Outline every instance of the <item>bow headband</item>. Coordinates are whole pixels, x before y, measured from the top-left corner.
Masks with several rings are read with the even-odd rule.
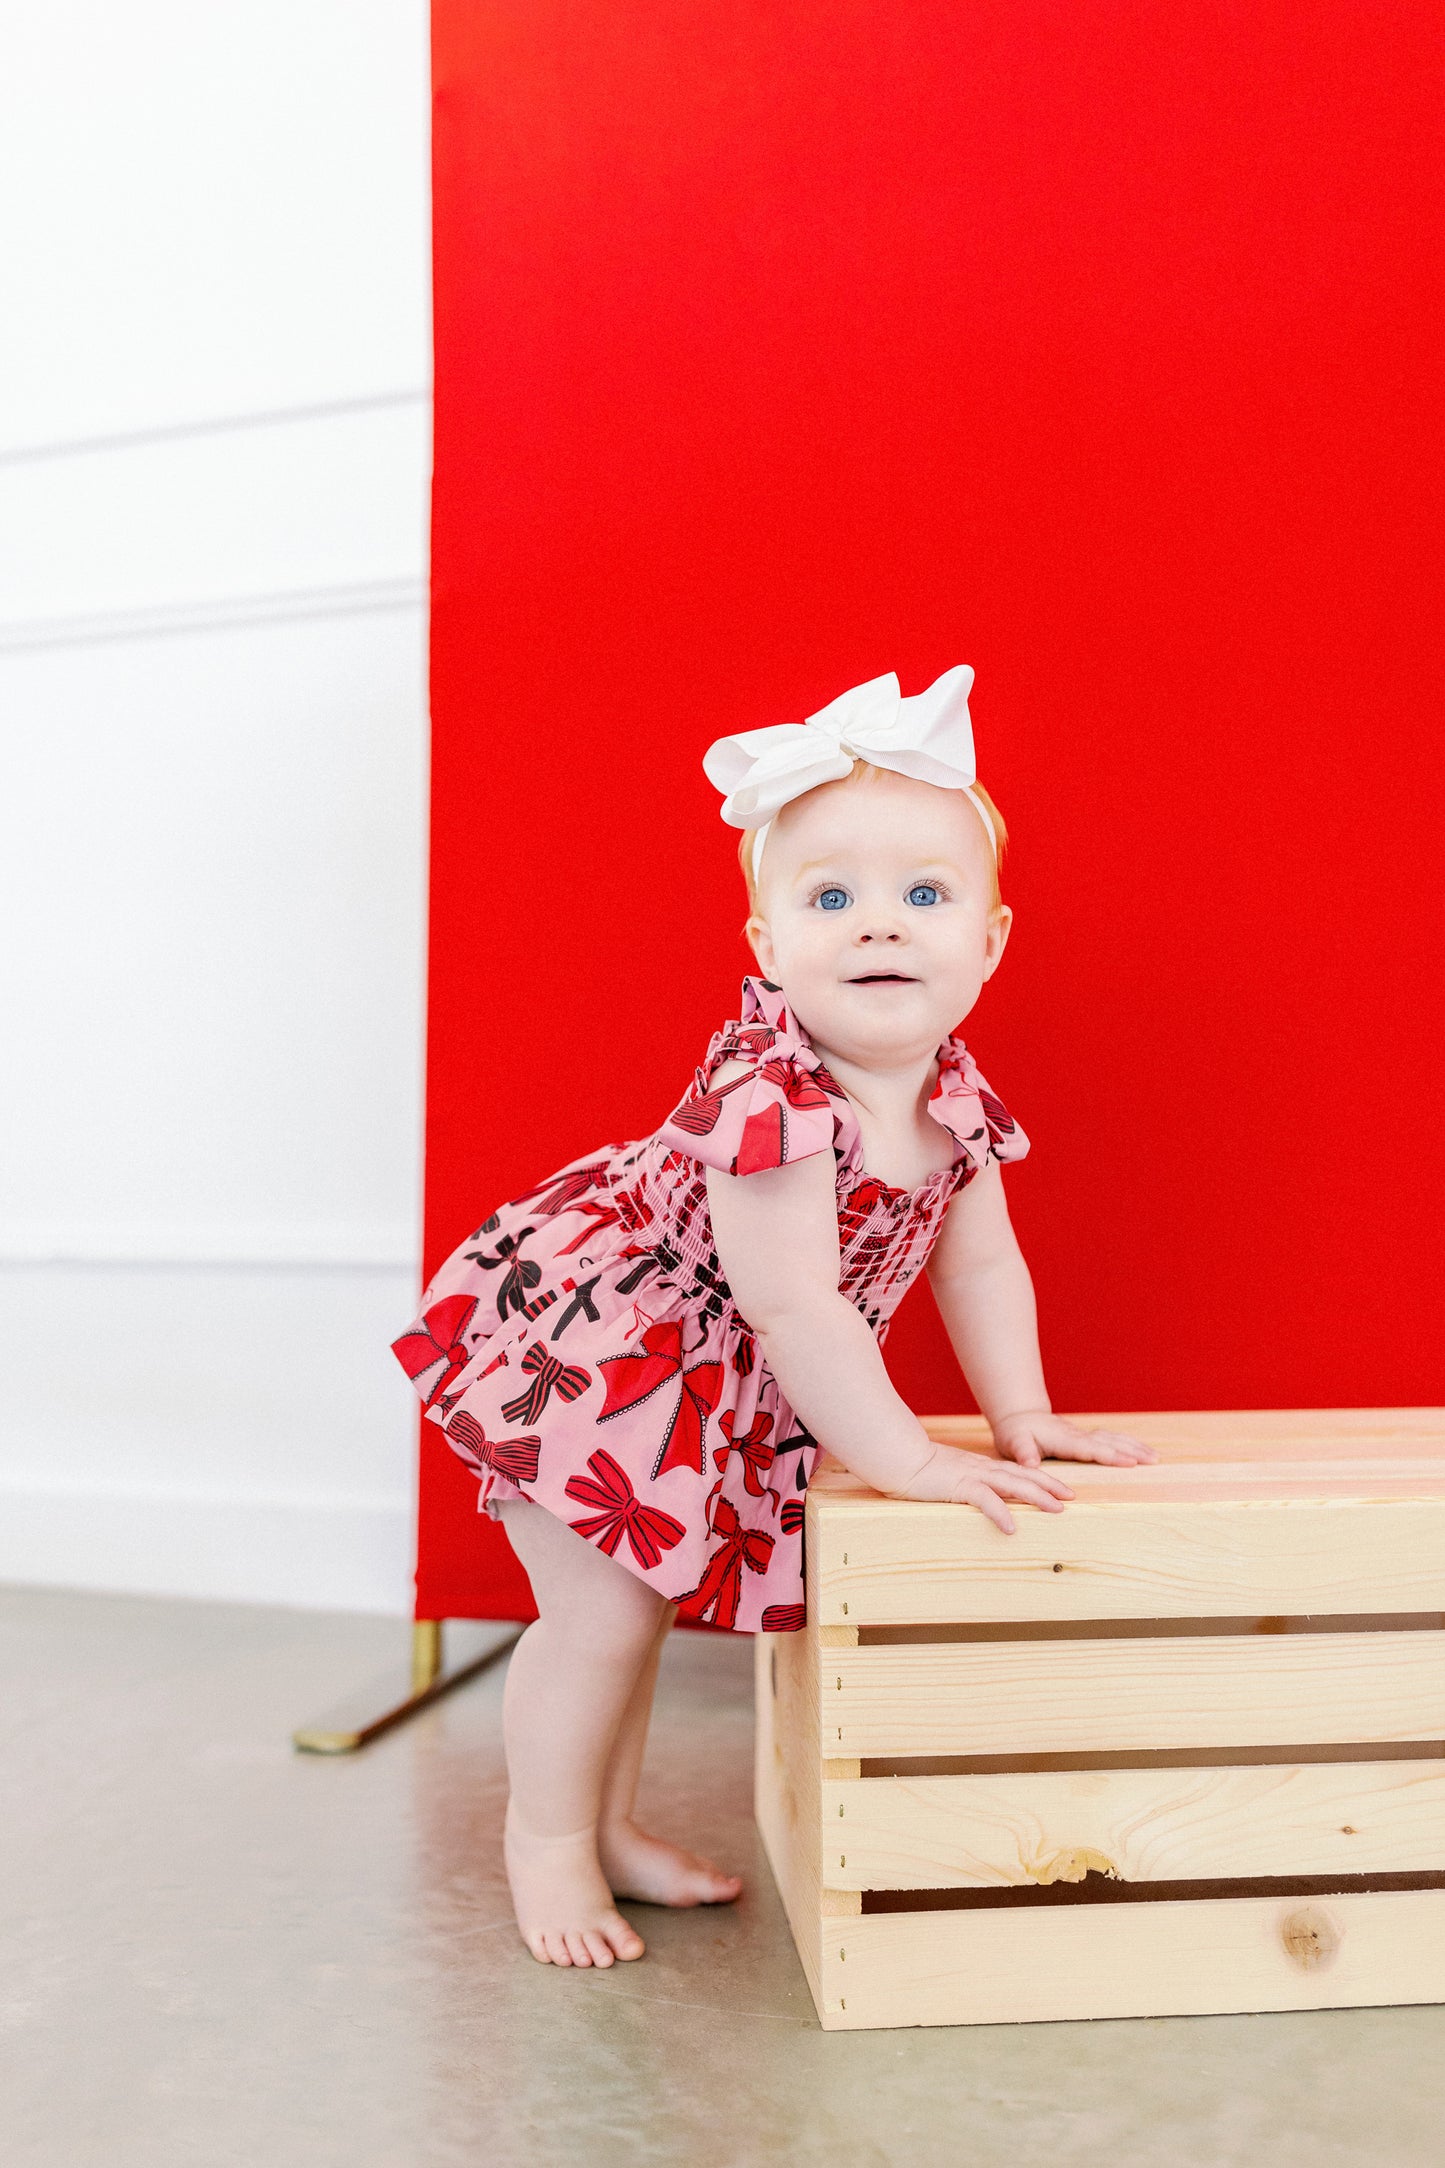
[[[903,698],[895,672],[850,689],[802,724],[781,724],[718,738],[702,760],[706,777],[726,795],[720,811],[722,820],[740,828],[756,827],[752,852],[754,879],[771,822],[783,806],[823,783],[848,776],[856,758],[941,787],[962,789],[976,807],[997,857],[997,835],[987,809],[972,788],[976,778],[974,744],[967,700],[975,676],[971,666],[958,665],[944,673],[922,694]]]

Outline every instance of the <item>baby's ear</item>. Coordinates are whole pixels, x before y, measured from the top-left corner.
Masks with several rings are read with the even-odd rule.
[[[774,959],[772,937],[766,921],[755,911],[747,921],[743,930],[764,977],[772,978]]]
[[[1006,946],[1014,915],[1011,906],[1002,904],[990,914],[986,935],[984,980],[990,978],[1001,960]]]

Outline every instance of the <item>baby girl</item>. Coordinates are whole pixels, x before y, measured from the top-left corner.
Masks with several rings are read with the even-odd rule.
[[[882,1493],[975,1508],[1009,1536],[1017,1506],[1059,1513],[1073,1492],[1045,1459],[1144,1463],[1154,1451],[1123,1433],[1084,1430],[1052,1413],[1041,1364],[1031,1278],[1010,1225],[1000,1168],[1029,1147],[955,1030],[1001,962],[1013,916],[998,890],[1004,823],[975,777],[966,665],[909,699],[892,673],[853,689],[811,718],[718,740],[703,762],[736,828],[751,908],[746,930],[762,974],[744,979],[741,1016],[716,1031],[688,1094],[650,1137],[596,1148],[493,1212],[439,1271],[396,1352],[450,1445],[480,1476],[480,1504],[503,1519],[540,1611],[512,1653],[503,1709],[509,1782],[504,1851],[520,1932],[538,1961],[588,1967],[641,1957],[645,1945],[617,1900],[684,1906],[733,1900],[739,1878],[641,1829],[633,1810],[662,1643],[677,1613],[739,1631],[795,1631],[803,1624],[802,1495],[821,1449]],[[879,1349],[898,1301],[924,1265],[958,1360],[992,1433],[997,1459],[935,1442],[892,1386]]]

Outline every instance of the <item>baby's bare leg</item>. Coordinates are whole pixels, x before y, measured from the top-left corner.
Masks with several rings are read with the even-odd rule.
[[[646,1584],[533,1502],[515,1499],[503,1508],[508,1534],[530,1580],[540,1615],[512,1651],[504,1697],[504,1730],[511,1791],[506,1822],[506,1864],[522,1937],[542,1962],[603,1966],[642,1955],[643,1940],[617,1910],[598,1858],[597,1833],[604,1778],[641,1669],[653,1652],[667,1605]]]
[[[676,1611],[669,1605],[635,1684],[604,1779],[598,1830],[598,1852],[604,1874],[616,1895],[679,1907],[733,1901],[741,1892],[741,1878],[724,1873],[708,1860],[639,1829],[633,1816],[660,1658]]]

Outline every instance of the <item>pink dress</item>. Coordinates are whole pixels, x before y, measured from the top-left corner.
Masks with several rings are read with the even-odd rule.
[[[421,1317],[393,1344],[431,1419],[480,1478],[481,1508],[521,1493],[541,1504],[693,1617],[740,1631],[793,1631],[803,1624],[802,1496],[820,1447],[787,1403],[735,1307],[712,1243],[704,1166],[744,1175],[829,1149],[835,1154],[841,1288],[882,1342],[894,1309],[928,1257],[949,1201],[989,1160],[1019,1160],[1029,1145],[956,1034],[943,1041],[929,1111],[954,1137],[954,1162],[909,1192],[865,1174],[857,1117],[775,985],[751,975],[743,981],[742,1017],[716,1031],[689,1094],[651,1137],[596,1148],[493,1212],[442,1266],[423,1297]],[[730,1057],[747,1062],[745,1074],[711,1092],[710,1077]]]

